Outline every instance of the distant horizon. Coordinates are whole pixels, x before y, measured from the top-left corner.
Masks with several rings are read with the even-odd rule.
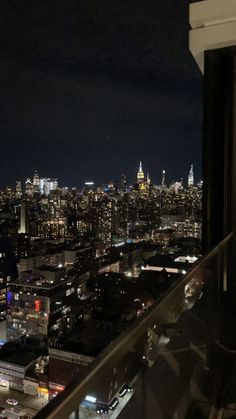
[[[121,174],[126,174],[131,179],[135,178],[137,161],[141,159],[155,183],[159,183],[161,170],[166,169],[168,182],[187,177],[190,164],[195,164],[196,179],[201,177],[202,140],[202,75],[189,50],[188,41],[189,21],[188,0],[149,1],[129,0],[124,2],[108,1],[94,2],[82,2],[78,0],[68,0],[56,8],[55,2],[28,2],[21,0],[21,6],[15,12],[3,4],[1,8],[0,21],[3,29],[1,33],[0,77],[1,90],[0,101],[1,112],[0,135],[0,152],[1,158],[0,185],[13,185],[16,179],[23,181],[37,168],[41,174],[58,177],[60,183],[67,185],[79,184],[88,178],[92,178],[99,184],[110,179],[118,180]]]
[[[110,182],[120,182],[122,175],[125,175],[127,179],[127,186],[130,186],[134,184],[136,179],[136,175],[138,170],[139,161],[137,165],[137,170],[132,180],[130,175],[122,172],[119,176],[113,179],[109,177],[105,180],[101,179],[97,180],[91,177],[84,177],[84,180],[72,183],[64,182],[62,177],[58,174],[41,174],[39,170],[35,169],[32,173],[27,174],[24,178],[16,178],[11,184],[10,182],[0,186],[0,190],[4,190],[5,188],[9,187],[14,189],[17,181],[21,182],[23,187],[25,180],[29,178],[32,182],[34,173],[36,170],[40,178],[56,178],[59,184],[59,188],[62,187],[67,187],[71,188],[75,187],[78,188],[82,187],[87,182],[94,182],[94,186],[99,186],[106,185]],[[192,163],[193,164],[194,176],[194,184],[202,180],[199,168],[195,168],[194,162],[189,164],[189,169],[184,171],[182,176],[174,177],[173,175],[171,179],[168,175],[168,171],[165,167],[161,168],[160,173],[159,180],[157,180],[157,176],[152,176],[151,170],[146,169],[145,162],[142,161],[143,165],[143,169],[146,177],[147,171],[150,175],[151,183],[157,185],[161,185],[161,178],[162,170],[166,170],[166,185],[173,183],[171,182],[176,182],[181,181],[182,177],[185,185],[187,182],[188,174]]]

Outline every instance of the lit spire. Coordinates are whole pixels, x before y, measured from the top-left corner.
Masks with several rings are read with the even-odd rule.
[[[188,187],[194,186],[194,177],[193,164],[191,164],[191,165],[188,177]]]
[[[162,170],[162,186],[165,186],[165,177],[166,171],[164,170]]]
[[[144,173],[142,167],[142,161],[140,161],[139,168],[139,170],[137,174],[137,181],[139,182],[143,182],[144,180]]]

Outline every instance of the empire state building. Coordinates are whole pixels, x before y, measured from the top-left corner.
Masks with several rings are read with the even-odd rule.
[[[142,163],[140,160],[139,170],[137,174],[137,183],[139,184],[144,182],[145,178],[144,173],[142,167]]]

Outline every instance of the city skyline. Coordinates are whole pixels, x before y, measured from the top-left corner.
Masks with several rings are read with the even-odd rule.
[[[181,418],[185,419],[236,418],[235,370],[236,336],[235,282],[236,226],[236,83],[236,0],[124,0],[66,0],[12,0],[0,3],[1,42],[0,67],[0,150],[1,156],[0,183],[0,419],[151,419]]]
[[[107,179],[107,173],[113,180],[123,173],[136,173],[136,162],[142,157],[157,183],[160,169],[165,168],[170,180],[185,176],[181,169],[186,166],[186,176],[189,169],[188,165],[193,163],[197,172],[201,172],[201,75],[188,50],[188,0],[157,2],[150,0],[146,2],[127,0],[124,4],[120,3],[100,1],[98,11],[96,4],[90,1],[85,3],[69,0],[62,10],[52,2],[23,2],[15,15],[11,9],[0,6],[0,20],[2,27],[2,51],[0,59],[1,97],[0,151],[3,158],[1,164],[1,185],[10,184],[16,179],[23,179],[36,168],[46,175],[59,174],[64,184],[72,185],[89,175],[99,183]],[[14,32],[14,38],[8,34]]]
[[[92,183],[96,186],[100,186],[109,184],[109,182],[116,182],[120,183],[122,176],[125,176],[127,181],[130,187],[136,181],[137,171],[137,164],[136,166],[136,172],[131,175],[130,174],[122,173],[115,179],[108,177],[101,182],[97,181],[90,176],[82,180],[77,183],[69,184],[65,184],[58,174],[55,176],[51,174],[47,175],[43,174],[41,175],[40,171],[36,169],[31,173],[27,173],[27,177],[19,179],[15,179],[12,184],[0,185],[0,191],[8,187],[15,188],[16,184],[20,182],[22,187],[22,185],[28,182],[27,181],[32,179],[32,183],[35,173],[40,176],[40,178],[53,181],[59,179],[60,183],[60,187],[67,187],[71,188],[76,187],[83,187],[87,183]],[[183,180],[184,184],[188,184],[189,173],[189,169],[194,168],[194,182],[195,184],[203,179],[196,170],[195,164],[189,164],[188,169],[182,172],[182,177],[170,179],[167,169],[161,169],[159,175],[153,176],[152,175],[143,161],[140,161],[144,169],[144,171],[150,178],[152,183],[156,185],[161,185],[163,180],[163,171],[165,174],[165,181],[167,185],[176,182]]]

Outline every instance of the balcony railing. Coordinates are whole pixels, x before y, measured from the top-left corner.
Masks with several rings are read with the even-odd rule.
[[[229,247],[233,234],[231,233],[219,244],[206,255],[198,260],[181,279],[177,282],[139,318],[135,321],[116,339],[112,342],[101,352],[87,369],[81,374],[80,378],[75,379],[66,386],[64,391],[51,401],[40,411],[36,414],[35,419],[66,419],[70,417],[79,418],[79,405],[85,397],[101,385],[105,375],[109,373],[126,354],[131,351],[137,351],[139,346],[139,354],[144,355],[147,360],[149,356],[147,347],[146,352],[140,353],[140,341],[145,341],[149,330],[155,332],[159,330],[165,325],[169,325],[177,322],[181,315],[187,310],[191,309],[201,296],[205,294],[206,287],[210,286],[214,295],[214,300],[216,304],[222,293],[227,290],[228,262]]]

